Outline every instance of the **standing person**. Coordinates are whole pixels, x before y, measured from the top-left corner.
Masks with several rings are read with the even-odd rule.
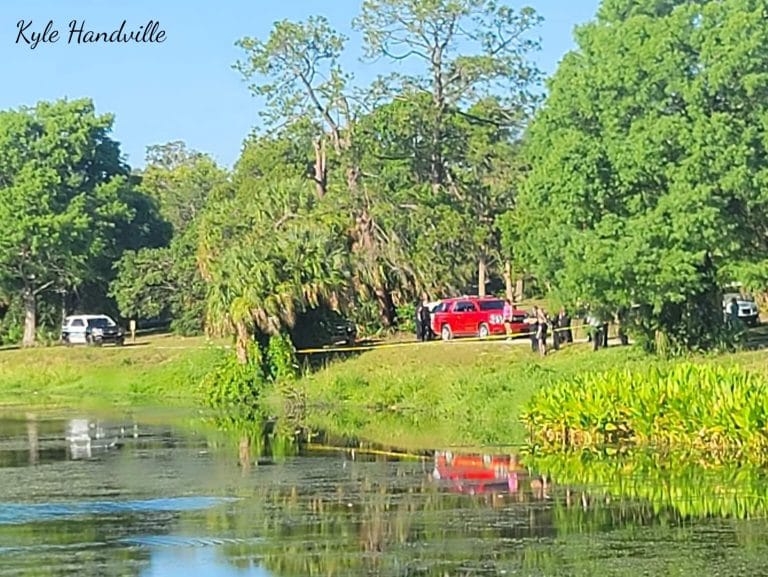
[[[526,321],[529,325],[529,336],[530,336],[532,352],[538,352],[538,312],[539,310],[537,306],[534,306],[530,317]]]
[[[426,341],[430,339],[431,331],[431,314],[429,309],[428,302],[427,298],[425,297],[421,306],[419,315],[421,328],[420,339],[422,342]]]
[[[587,318],[587,322],[589,326],[589,332],[591,337],[592,347],[592,351],[597,351],[600,347],[602,343],[602,331],[603,323],[596,314],[592,313]]]
[[[728,307],[728,319],[730,324],[733,329],[739,328],[739,319],[738,314],[739,308],[737,298],[733,297]]]
[[[627,346],[629,343],[628,336],[626,331],[627,317],[627,310],[621,307],[617,313],[618,331],[618,336],[621,346]]]
[[[564,307],[562,307],[558,313],[558,325],[561,330],[562,338],[562,342],[568,343],[572,343],[571,319]]]
[[[547,352],[546,347],[546,341],[548,325],[548,321],[546,313],[543,308],[538,308],[538,314],[537,339],[538,351],[541,356],[546,356]]]
[[[512,331],[513,309],[513,305],[510,299],[506,298],[504,303],[503,312],[503,321],[508,342],[512,340]]]
[[[552,338],[553,348],[555,351],[559,350],[559,346],[563,339],[563,337],[559,330],[559,317],[556,315],[548,315],[549,325],[552,329]]]
[[[609,321],[608,323],[607,321],[603,323],[601,331],[602,340],[601,344],[603,348],[607,348],[608,346]]]
[[[421,301],[417,301],[414,312],[415,318],[415,331],[417,340],[421,339],[422,330],[421,321],[421,309],[423,305]]]

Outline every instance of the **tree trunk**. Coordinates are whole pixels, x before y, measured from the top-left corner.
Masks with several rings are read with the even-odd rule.
[[[62,327],[65,323],[67,314],[67,295],[66,291],[62,290],[61,311],[61,319]]]
[[[245,322],[239,321],[236,326],[236,351],[237,359],[240,364],[246,364],[248,361],[248,345],[250,338]]]
[[[432,93],[434,112],[431,140],[430,177],[433,193],[437,194],[444,182],[445,166],[442,152],[443,136],[442,124],[446,105],[445,88],[443,84],[443,49],[437,45],[432,47],[431,61],[432,81]]]
[[[511,263],[507,260],[504,265],[504,271],[503,275],[505,283],[505,294],[506,298],[513,302],[516,302],[515,293],[512,282],[512,274]]]
[[[26,347],[34,346],[36,339],[36,296],[33,289],[30,287],[25,287],[22,295],[25,314],[23,340],[23,346]]]
[[[518,302],[524,299],[524,276],[519,277],[516,282],[515,293],[516,301]]]
[[[325,195],[327,188],[326,150],[324,138],[320,137],[314,142],[315,154],[314,177],[317,195],[320,199]]]
[[[390,291],[385,288],[376,287],[375,292],[379,307],[381,321],[384,328],[390,328],[394,326],[396,314],[394,303]]]
[[[478,297],[486,297],[486,277],[487,267],[485,257],[480,257],[478,264]]]

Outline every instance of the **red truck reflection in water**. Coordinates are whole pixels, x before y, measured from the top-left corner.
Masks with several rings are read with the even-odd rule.
[[[546,480],[536,476],[531,477],[515,455],[454,454],[450,451],[437,451],[435,455],[435,468],[432,476],[437,480],[449,481],[455,491],[472,495],[484,493],[497,493],[502,492],[517,493],[523,489],[523,485],[529,486],[536,493],[540,493],[541,498],[546,497]]]

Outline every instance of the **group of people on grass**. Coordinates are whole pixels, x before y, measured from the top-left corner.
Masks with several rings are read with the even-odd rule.
[[[532,313],[526,320],[529,327],[528,333],[530,337],[532,350],[543,356],[547,355],[547,338],[550,327],[552,328],[552,341],[554,350],[558,350],[561,344],[574,342],[571,327],[571,319],[565,308],[561,308],[557,316],[550,316],[542,307],[534,306]],[[512,316],[513,305],[507,298],[504,310],[504,320],[507,330],[508,338],[511,338]],[[506,313],[509,306],[509,314]]]
[[[530,338],[532,351],[544,356],[547,354],[547,337],[552,329],[552,343],[554,350],[558,350],[562,344],[573,343],[573,334],[571,326],[571,316],[562,306],[557,315],[551,316],[542,307],[534,306],[531,315],[524,320],[528,326],[527,334]],[[601,319],[599,315],[591,313],[584,320],[587,329],[588,341],[592,343],[592,347],[594,351],[608,346],[608,335],[609,323]],[[423,303],[416,304],[416,329],[417,337],[422,341],[430,340],[434,335],[431,328],[431,313],[426,298]],[[508,341],[514,336],[522,336],[513,334],[514,313],[515,307],[511,299],[507,298],[504,304],[502,315]],[[623,323],[620,323],[619,336],[622,345],[628,344],[628,340],[623,330]]]

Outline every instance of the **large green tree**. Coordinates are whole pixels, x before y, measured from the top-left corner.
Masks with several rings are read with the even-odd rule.
[[[539,18],[529,8],[518,12],[486,0],[421,2],[395,0],[365,3],[358,23],[365,36],[369,56],[398,58],[390,53],[391,46],[401,44],[414,49],[401,56],[420,58],[426,66],[411,76],[383,77],[362,91],[341,68],[346,39],[331,28],[326,18],[314,17],[302,22],[278,21],[266,38],[244,38],[237,43],[246,54],[236,66],[264,102],[268,132],[253,139],[243,156],[239,170],[259,178],[259,186],[268,190],[284,178],[311,179],[319,205],[305,208],[310,212],[332,205],[348,256],[343,262],[354,296],[351,308],[361,319],[375,306],[380,326],[391,327],[396,321],[396,306],[424,293],[436,295],[466,289],[475,262],[484,276],[486,263],[498,254],[498,236],[494,217],[510,205],[514,186],[507,169],[515,153],[513,144],[534,100],[529,91],[538,75],[525,56],[538,45],[528,34]],[[272,199],[264,198],[265,210],[279,210]],[[327,213],[314,216],[326,226]],[[275,230],[276,247],[283,232]],[[476,171],[468,164],[479,161]],[[267,166],[273,159],[279,168]]]
[[[755,0],[689,1],[605,0],[595,21],[576,30],[577,49],[566,56],[550,83],[548,97],[529,134],[528,159],[532,168],[520,198],[520,208],[507,220],[509,244],[519,249],[522,260],[546,283],[572,301],[579,300],[609,312],[639,306],[635,324],[649,349],[664,343],[681,350],[715,345],[722,320],[718,283],[734,262],[762,260],[766,257],[768,152],[768,24],[764,2]]]
[[[147,166],[138,176],[140,180],[137,190],[158,205],[161,216],[172,226],[173,234],[171,241],[161,245],[148,245],[127,250],[115,264],[117,275],[110,288],[123,316],[141,319],[163,317],[171,319],[173,329],[183,335],[202,331],[205,309],[205,286],[197,264],[198,224],[212,190],[226,183],[228,175],[209,156],[188,149],[183,142],[172,142],[168,144],[148,147]]]
[[[128,167],[121,161],[119,145],[109,137],[113,121],[112,115],[97,115],[91,100],[63,101],[40,103],[36,107],[0,112],[0,229],[0,287],[2,292],[19,294],[23,303],[25,318],[23,342],[28,346],[35,342],[38,298],[47,291],[68,289],[81,283],[92,270],[96,257],[114,245],[114,228],[117,222],[130,223],[134,215],[125,198],[129,192]]]

